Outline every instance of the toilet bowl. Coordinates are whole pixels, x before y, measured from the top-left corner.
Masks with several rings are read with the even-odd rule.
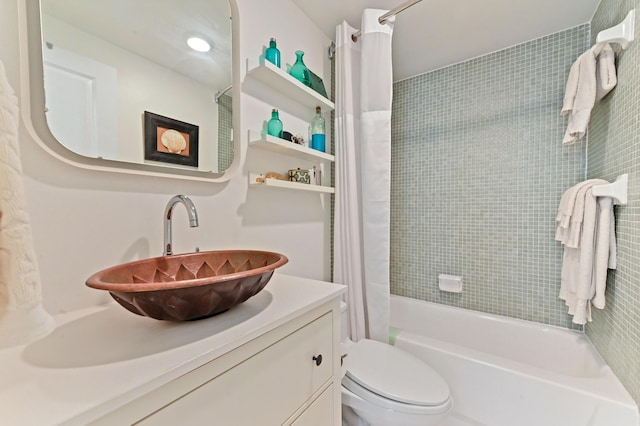
[[[348,407],[360,417],[372,426],[423,426],[438,425],[448,414],[453,404],[449,388],[445,380],[434,370],[420,359],[391,345],[367,339],[363,339],[355,343],[348,339],[346,333],[346,314],[343,306],[343,330],[342,347],[344,358],[342,386],[342,405]]]

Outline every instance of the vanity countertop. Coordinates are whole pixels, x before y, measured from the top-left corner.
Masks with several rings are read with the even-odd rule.
[[[0,416],[3,424],[17,425],[52,424],[85,424],[145,394],[287,322],[333,299],[346,291],[344,286],[320,281],[284,275],[276,272],[264,290],[244,303],[223,314],[199,321],[175,323],[136,316],[114,303],[55,316],[57,326],[51,334],[27,345],[0,350]]]

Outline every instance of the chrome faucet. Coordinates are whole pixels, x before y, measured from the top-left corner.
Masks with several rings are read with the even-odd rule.
[[[170,199],[165,209],[164,216],[164,248],[163,255],[173,255],[172,244],[172,215],[175,204],[181,203],[184,204],[188,214],[190,227],[198,227],[199,225],[197,213],[195,206],[189,198],[183,195],[176,195]]]

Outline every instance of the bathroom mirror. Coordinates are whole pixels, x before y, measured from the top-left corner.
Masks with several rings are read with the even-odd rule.
[[[237,56],[233,47],[238,37],[232,37],[235,8],[234,2],[227,0],[91,0],[24,0],[30,90],[28,106],[32,125],[42,146],[59,159],[86,168],[204,180],[226,180],[225,173],[233,164],[235,148],[233,140],[233,110],[237,105],[234,65]],[[189,47],[188,40],[195,36],[209,45],[208,51],[197,51]],[[165,143],[164,131],[182,143]],[[156,117],[150,124],[148,117]]]

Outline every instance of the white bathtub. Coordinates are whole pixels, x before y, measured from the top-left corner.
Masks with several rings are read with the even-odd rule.
[[[448,425],[501,426],[638,426],[640,422],[638,407],[584,334],[564,329],[396,296],[391,297],[391,325],[399,330],[395,340],[395,345],[421,358],[441,374],[449,384],[454,400],[454,412]]]

